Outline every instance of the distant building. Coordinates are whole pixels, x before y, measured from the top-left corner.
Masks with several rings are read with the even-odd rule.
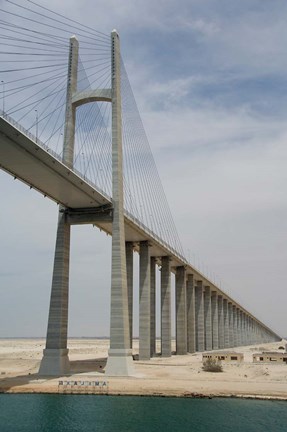
[[[205,361],[210,359],[213,360],[218,361],[222,361],[228,363],[238,362],[242,362],[244,361],[244,357],[243,353],[233,352],[228,351],[224,352],[220,351],[220,352],[213,351],[211,352],[203,353],[202,356],[202,360]]]
[[[258,362],[267,363],[273,362],[280,363],[286,363],[287,365],[287,353],[277,352],[263,352],[261,353],[257,353],[253,354],[253,362],[258,363]]]

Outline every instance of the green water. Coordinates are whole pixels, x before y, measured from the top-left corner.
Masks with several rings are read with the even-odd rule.
[[[287,432],[287,402],[231,399],[198,399],[102,396],[86,395],[16,395],[0,394],[0,432],[28,432],[39,431],[43,432],[74,431],[84,432],[88,431],[123,432],[185,431],[196,432]]]

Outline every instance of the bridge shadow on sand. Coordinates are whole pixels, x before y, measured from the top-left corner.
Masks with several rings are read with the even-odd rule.
[[[19,393],[28,393],[41,392],[41,384],[44,384],[46,389],[49,387],[49,382],[51,382],[51,388],[54,387],[53,380],[57,380],[58,378],[69,377],[80,374],[104,374],[104,370],[106,365],[107,357],[99,358],[81,360],[76,360],[70,361],[70,373],[65,375],[53,376],[43,376],[36,373],[30,373],[22,375],[12,376],[6,376],[4,375],[0,376],[0,393],[8,392],[15,387],[15,392],[17,392],[19,386]],[[26,390],[20,388],[26,386],[28,387],[24,389]],[[55,387],[52,391],[50,392],[55,392]],[[43,393],[47,391],[43,389]],[[38,384],[40,386],[37,388]]]

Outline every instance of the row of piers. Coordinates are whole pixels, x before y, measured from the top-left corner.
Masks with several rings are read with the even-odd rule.
[[[73,169],[73,163],[76,117],[76,110],[79,105],[92,102],[103,101],[112,103],[112,217],[108,216],[106,222],[111,224],[112,245],[111,294],[110,319],[110,346],[105,373],[112,376],[133,376],[132,354],[133,324],[133,259],[134,249],[138,250],[140,257],[139,292],[139,358],[146,361],[156,354],[156,265],[161,267],[160,297],[161,343],[161,356],[170,357],[172,353],[171,310],[171,272],[176,274],[175,294],[176,314],[176,353],[182,355],[193,352],[232,347],[278,340],[278,336],[253,317],[236,303],[189,266],[185,267],[185,260],[178,259],[174,256],[152,256],[154,250],[149,241],[127,242],[124,208],[121,94],[120,46],[118,33],[114,30],[111,34],[111,88],[94,90],[88,93],[77,92],[78,41],[74,36],[70,38],[70,47],[66,107],[66,116],[63,151],[63,162],[69,169]],[[46,344],[39,372],[43,375],[62,375],[69,372],[69,362],[67,344],[69,278],[70,232],[70,225],[81,223],[95,223],[101,219],[99,212],[100,202],[94,208],[70,208],[60,205],[51,295]],[[137,227],[130,236],[134,239],[139,235],[152,241],[154,237]],[[168,249],[157,246],[158,255]]]
[[[161,314],[160,318],[161,322],[161,356],[170,357],[172,353],[171,342],[172,338],[171,329],[171,273],[175,272],[175,290],[176,354],[181,355],[189,353],[231,348],[245,345],[272,342],[279,338],[267,328],[263,327],[258,321],[219,291],[207,285],[195,275],[188,273],[185,266],[171,267],[171,256],[158,257],[150,256],[150,245],[148,241],[143,241],[136,244],[140,256],[139,264],[139,360],[147,360],[156,355],[156,265],[160,266],[161,273],[160,288]],[[130,337],[130,348],[132,348],[133,314],[133,265],[134,243],[126,241],[127,284],[128,288],[128,306]]]

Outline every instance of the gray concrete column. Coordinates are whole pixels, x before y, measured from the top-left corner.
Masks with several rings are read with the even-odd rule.
[[[229,324],[228,322],[229,330],[229,348],[234,347],[234,340],[233,333],[234,335],[233,328],[233,312],[232,303],[228,302],[228,316]]]
[[[250,334],[251,330],[250,323],[250,317],[251,316],[247,315],[247,344],[250,345],[251,345],[251,338]]]
[[[69,280],[70,243],[70,226],[66,221],[66,216],[64,212],[59,212],[58,226],[55,253],[51,295],[49,313],[46,346],[39,370],[39,374],[44,375],[61,375],[69,373],[69,362],[67,344],[68,314]]]
[[[224,329],[224,348],[229,348],[229,325],[228,306],[228,301],[227,299],[223,299],[223,311]]]
[[[218,303],[217,292],[213,291],[211,296],[211,300],[212,320],[212,349],[216,351],[219,347],[218,340]]]
[[[259,337],[258,330],[258,326],[256,321],[255,323],[255,342],[256,344],[261,342]]]
[[[204,319],[205,339],[205,350],[208,351],[212,350],[212,324],[211,303],[211,292],[210,287],[206,286],[204,290]]]
[[[236,347],[238,346],[237,329],[237,317],[236,306],[234,305],[232,306],[233,312],[233,333],[234,347]]]
[[[196,301],[195,305],[196,329],[196,351],[202,352],[205,350],[205,346],[204,315],[204,295],[203,290],[202,281],[197,281],[197,284],[195,288],[195,295]]]
[[[150,360],[150,325],[151,321],[150,312],[151,311],[150,304],[150,283],[151,279],[150,274],[150,260],[149,243],[146,241],[142,241],[140,244],[140,261],[139,265],[140,269],[140,275],[139,280],[140,284],[139,295],[139,360]]]
[[[250,316],[247,315],[247,344],[250,345],[251,345],[251,327],[250,323],[251,321]]]
[[[244,312],[242,312],[242,317],[240,318],[242,318],[241,322],[242,326],[242,345],[245,346],[247,345],[246,336],[246,316]]]
[[[241,346],[247,345],[245,343],[244,324],[244,312],[242,311],[240,311],[240,324],[241,340]]]
[[[255,324],[256,341],[256,343],[261,343],[261,341],[259,335],[259,330],[257,322]]]
[[[69,362],[67,344],[68,312],[69,280],[70,240],[70,226],[67,221],[64,206],[59,206],[58,226],[54,262],[52,285],[50,303],[46,344],[39,370],[39,374],[44,375],[63,375],[69,373]],[[66,98],[65,126],[63,148],[63,163],[73,169],[74,151],[74,147],[76,110],[72,103],[72,98],[77,89],[78,53],[79,46],[78,41],[75,36],[70,38],[70,44]]]
[[[195,295],[194,280],[193,275],[188,274],[187,279],[187,349],[189,353],[193,353],[196,351],[196,347],[195,324]]]
[[[187,330],[186,307],[186,270],[184,266],[176,267],[176,329],[176,354],[181,355],[187,354]]]
[[[250,316],[246,315],[245,323],[246,337],[246,345],[247,345],[251,344],[249,342],[249,317]]]
[[[130,347],[132,350],[133,336],[133,243],[131,242],[126,242],[126,258],[127,278],[128,300],[128,309],[129,321],[130,341]]]
[[[162,257],[161,280],[161,355],[164,357],[171,357],[171,274],[170,257],[166,256]]]
[[[156,354],[156,261],[155,257],[151,257],[150,262],[150,351],[151,357],[155,356]]]
[[[250,317],[250,345],[254,345],[255,344],[254,329],[254,322],[252,317]]]
[[[224,320],[223,303],[223,299],[221,295],[218,295],[218,333],[219,349],[223,349],[225,340],[224,339]]]
[[[126,265],[125,248],[124,204],[123,177],[122,123],[121,108],[121,71],[120,46],[119,37],[115,29],[111,35],[111,54],[112,62],[111,67],[112,113],[112,191],[113,212],[112,233],[112,266],[111,297],[110,330],[110,346],[106,370],[106,375],[117,376],[128,376],[133,374],[132,353],[130,346],[130,337]]]
[[[236,311],[237,315],[237,345],[239,346],[243,345],[241,343],[241,318],[240,311],[237,307]]]

